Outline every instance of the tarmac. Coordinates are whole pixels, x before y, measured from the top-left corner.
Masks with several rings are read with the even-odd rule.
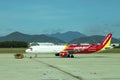
[[[14,54],[6,54],[2,53],[4,54],[0,54],[0,80],[120,80],[120,53],[104,53],[96,54],[98,53],[92,54],[81,54],[75,55],[74,54],[75,58],[63,58],[54,56],[54,54],[38,54],[38,58],[34,58],[34,55],[30,54],[32,55],[25,54],[26,57],[22,59],[15,59]],[[32,58],[29,57],[32,56]]]

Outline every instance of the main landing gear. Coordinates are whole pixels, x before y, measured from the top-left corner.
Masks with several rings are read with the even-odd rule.
[[[70,58],[74,58],[74,54],[73,56],[74,51],[72,50],[68,51],[68,53],[69,53],[67,57]]]
[[[73,54],[70,54],[66,57],[70,58],[74,58]]]
[[[74,58],[74,55],[72,54],[67,54],[69,55],[65,57],[69,58]],[[60,56],[59,53],[56,53],[55,56]]]

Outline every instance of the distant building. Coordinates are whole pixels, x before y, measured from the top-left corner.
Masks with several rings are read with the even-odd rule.
[[[111,43],[111,46],[114,47],[119,47],[120,45],[120,43]]]

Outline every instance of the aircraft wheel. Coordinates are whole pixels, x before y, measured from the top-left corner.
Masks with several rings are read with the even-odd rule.
[[[30,59],[32,59],[32,56],[30,56]]]
[[[70,58],[70,54],[66,57]]]
[[[56,53],[55,56],[59,56],[59,53]]]
[[[71,54],[71,58],[74,58],[73,54],[72,56]]]

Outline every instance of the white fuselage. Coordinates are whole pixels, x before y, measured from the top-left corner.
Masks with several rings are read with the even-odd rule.
[[[64,50],[65,46],[66,45],[44,45],[40,46],[31,46],[30,48],[26,49],[26,51],[24,52],[29,53],[40,53],[53,52],[59,52],[63,50]]]

